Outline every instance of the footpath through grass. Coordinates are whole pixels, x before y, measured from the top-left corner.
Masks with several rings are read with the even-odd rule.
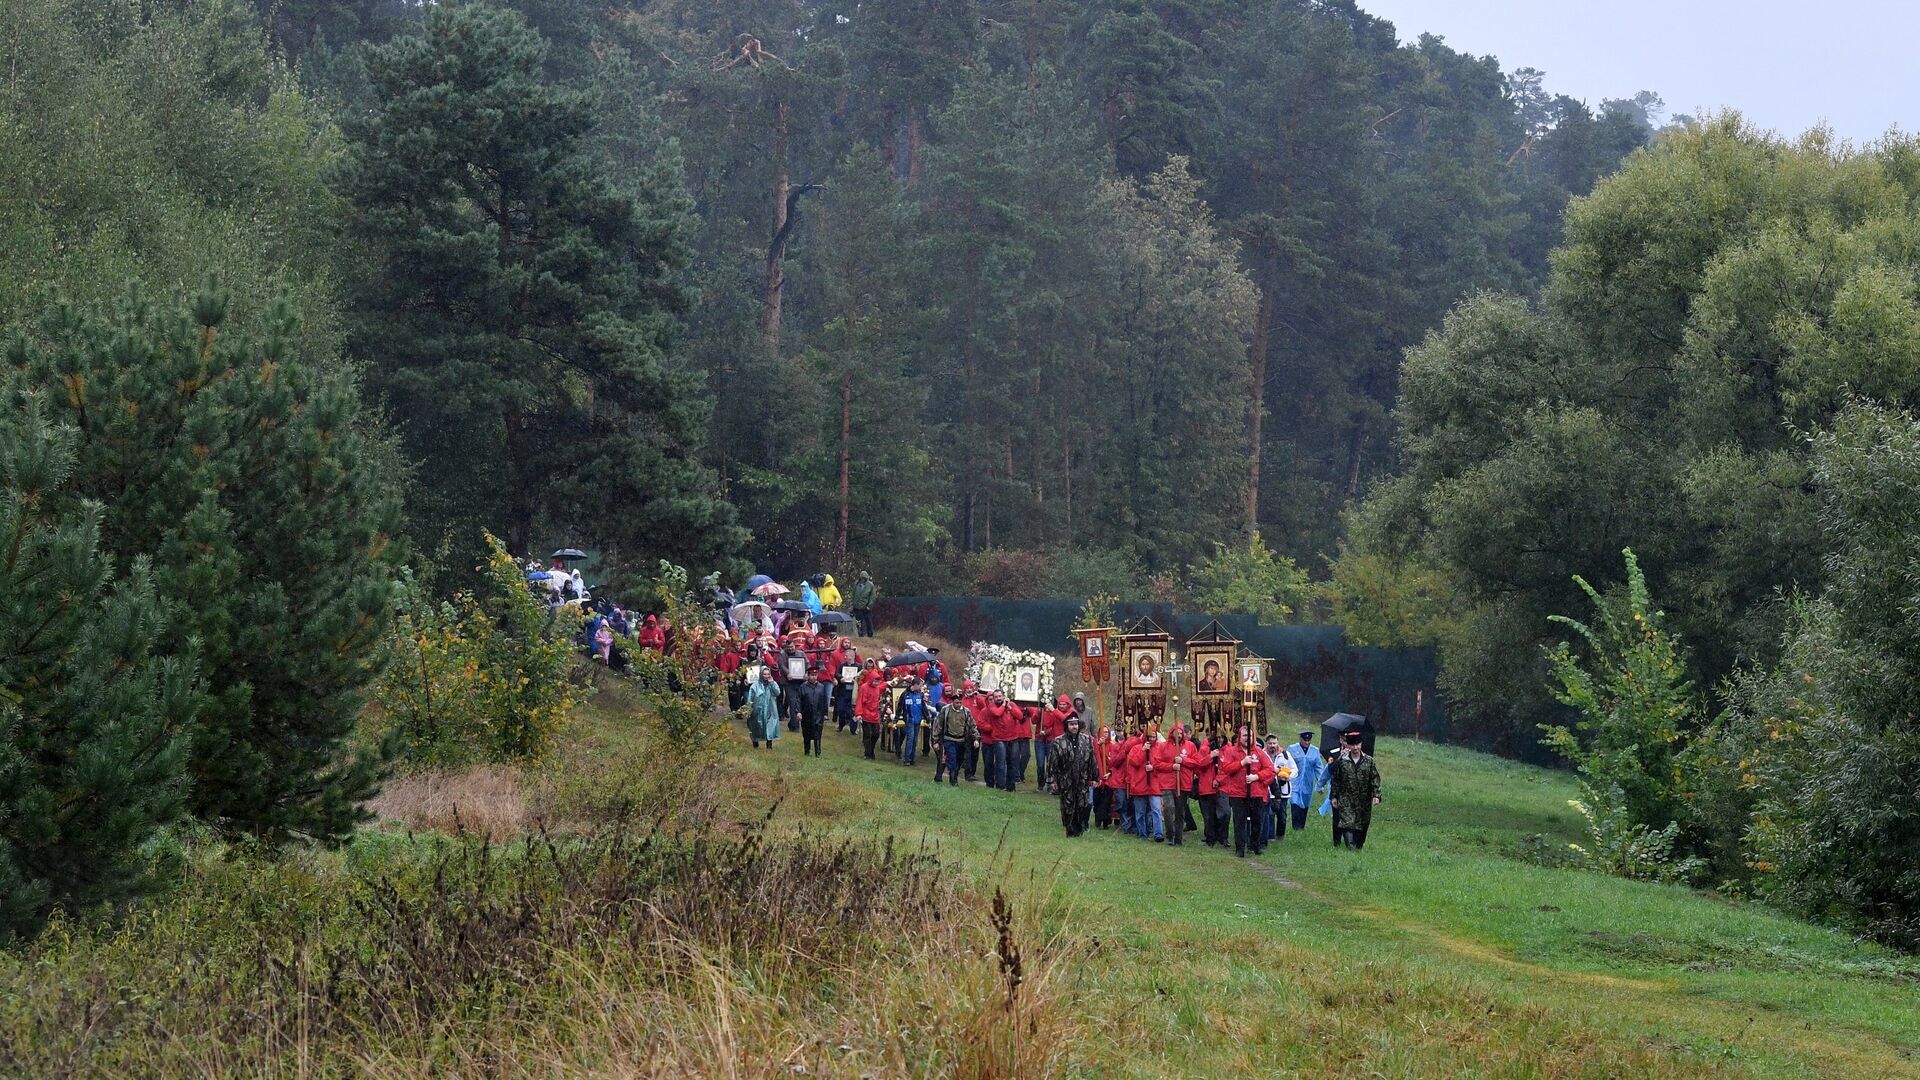
[[[1091,1076],[1323,1075],[1328,1076],[1920,1076],[1920,963],[1764,910],[1692,892],[1529,864],[1516,856],[1529,834],[1558,846],[1579,839],[1571,778],[1475,753],[1392,738],[1378,743],[1386,794],[1364,853],[1333,850],[1324,818],[1245,862],[1197,843],[1174,849],[1107,832],[1066,840],[1053,801],[1027,789],[1013,795],[931,783],[931,767],[862,760],[855,737],[829,733],[824,759],[801,758],[798,737],[782,738],[773,752],[740,750],[735,759],[786,801],[779,818],[793,829],[921,838],[983,878],[1005,879],[1030,901],[1064,902],[1073,927],[1098,942],[1077,973],[1074,995],[1091,1024],[1070,1057],[1074,1073]]]

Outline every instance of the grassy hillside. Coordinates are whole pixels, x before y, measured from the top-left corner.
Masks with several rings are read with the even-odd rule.
[[[1076,971],[1073,996],[1092,1021],[1069,1057],[1072,1073],[1129,1076],[1234,1074],[1573,1076],[1671,1075],[1920,1076],[1920,964],[1765,911],[1682,890],[1533,865],[1516,857],[1525,842],[1562,845],[1579,838],[1571,778],[1474,753],[1392,738],[1379,743],[1386,795],[1365,853],[1333,850],[1323,818],[1246,863],[1200,846],[1172,849],[1113,834],[1064,839],[1051,799],[932,784],[930,769],[861,761],[854,738],[829,734],[824,759],[799,758],[797,737],[771,753],[737,755],[807,810],[791,827],[923,836],[979,874],[1019,882],[1033,901],[1064,901],[1076,931],[1099,941]]]
[[[802,759],[795,736],[755,753],[729,722],[722,764],[699,785],[662,766],[645,717],[620,685],[606,680],[548,763],[414,775],[392,784],[376,806],[385,820],[343,850],[269,857],[199,845],[180,890],[141,906],[119,925],[59,924],[31,948],[0,953],[0,1075],[630,1076],[1323,1077],[1920,1076],[1920,964],[1763,911],[1688,892],[1538,866],[1516,858],[1523,844],[1563,845],[1577,837],[1568,777],[1452,749],[1385,738],[1379,745],[1387,796],[1364,854],[1332,850],[1323,819],[1254,860],[1101,833],[1065,840],[1050,798],[931,784],[931,768],[861,760],[854,736],[828,734],[826,758]]]

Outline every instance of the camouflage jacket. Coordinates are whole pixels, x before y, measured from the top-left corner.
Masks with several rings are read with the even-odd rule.
[[[1330,769],[1330,795],[1337,804],[1333,809],[1335,829],[1363,829],[1369,828],[1373,801],[1381,795],[1380,775],[1371,756],[1364,753],[1349,754],[1344,750],[1334,756]]]

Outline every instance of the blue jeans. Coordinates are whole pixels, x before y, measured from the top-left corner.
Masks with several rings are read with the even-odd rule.
[[[942,739],[945,771],[950,785],[957,785],[966,747],[960,740]],[[937,769],[935,780],[941,779]]]
[[[905,741],[902,754],[902,760],[905,765],[915,765],[915,757],[921,720],[909,717],[905,729]]]
[[[1022,738],[1006,743],[1008,758],[1004,784],[1005,790],[1013,791],[1019,783],[1024,783],[1027,766],[1031,753],[1031,739]]]
[[[1004,778],[1007,768],[1007,744],[1002,741],[990,744],[983,744],[981,750],[985,785],[990,788],[999,788],[1005,786]]]
[[[1164,837],[1161,801],[1159,795],[1139,795],[1130,797],[1129,801],[1132,807],[1136,827],[1135,834],[1144,839],[1150,838],[1159,839]]]
[[[1046,770],[1047,763],[1051,740],[1043,738],[1035,741],[1034,750],[1036,765],[1036,780],[1041,789],[1045,790],[1049,779]]]

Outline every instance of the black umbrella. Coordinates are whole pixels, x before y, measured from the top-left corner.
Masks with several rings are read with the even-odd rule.
[[[1330,756],[1341,747],[1343,735],[1348,731],[1359,731],[1362,737],[1362,749],[1370,755],[1374,752],[1375,730],[1365,716],[1348,713],[1337,713],[1322,723],[1322,751]]]
[[[857,621],[849,614],[837,611],[827,611],[814,617],[813,621],[822,626],[846,624],[853,624]]]
[[[803,601],[777,601],[772,606],[774,610],[803,613],[811,615],[811,609]]]
[[[888,668],[893,668],[933,662],[935,658],[930,653],[916,650],[896,655],[888,663]]]
[[[576,548],[562,548],[552,553],[549,557],[550,559],[581,560],[588,558],[586,553]]]

